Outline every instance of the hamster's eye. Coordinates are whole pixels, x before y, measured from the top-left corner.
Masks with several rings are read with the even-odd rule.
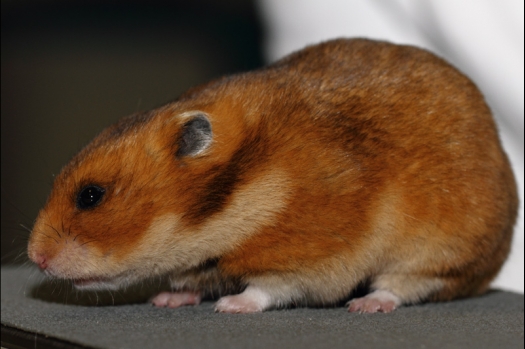
[[[99,204],[105,192],[105,189],[94,185],[90,185],[80,190],[77,197],[77,207],[80,209],[87,209],[92,208]]]

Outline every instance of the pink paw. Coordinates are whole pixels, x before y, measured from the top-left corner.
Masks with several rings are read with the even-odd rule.
[[[257,302],[244,298],[239,295],[233,296],[226,296],[219,299],[215,306],[215,311],[225,313],[249,313],[262,312],[263,308]]]
[[[201,301],[201,297],[200,293],[192,292],[183,292],[179,293],[169,292],[162,292],[150,300],[155,306],[159,307],[163,307],[176,308],[185,305],[198,305]]]
[[[374,313],[379,312],[388,313],[396,309],[401,303],[400,299],[395,295],[388,291],[384,290],[377,290],[369,294],[364,297],[354,299],[347,303],[348,309],[349,312],[370,313]]]
[[[243,293],[236,295],[221,297],[215,305],[215,311],[225,313],[250,313],[261,312],[266,309],[271,305],[271,298],[266,292],[254,287],[248,287]]]

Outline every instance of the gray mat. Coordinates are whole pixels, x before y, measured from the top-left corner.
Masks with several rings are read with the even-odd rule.
[[[3,267],[1,273],[1,323],[5,325],[96,348],[342,348],[366,347],[375,348],[524,348],[524,294],[497,291],[492,291],[482,297],[439,304],[427,304],[401,308],[389,314],[349,314],[345,308],[313,309],[300,308],[245,315],[218,314],[213,312],[213,302],[205,302],[199,306],[176,309],[159,309],[147,304],[137,302],[145,300],[152,285],[129,290],[124,293],[107,294],[103,293],[77,293],[68,285],[45,281],[35,268],[21,267]]]

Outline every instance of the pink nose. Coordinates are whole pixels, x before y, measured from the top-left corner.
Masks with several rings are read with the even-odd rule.
[[[46,256],[40,254],[35,257],[34,262],[38,265],[40,269],[44,270],[48,267],[47,260]]]

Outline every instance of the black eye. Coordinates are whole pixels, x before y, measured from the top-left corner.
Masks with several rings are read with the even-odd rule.
[[[99,204],[105,192],[105,189],[94,185],[90,185],[81,189],[77,197],[77,207],[80,209],[87,209],[92,208]]]

